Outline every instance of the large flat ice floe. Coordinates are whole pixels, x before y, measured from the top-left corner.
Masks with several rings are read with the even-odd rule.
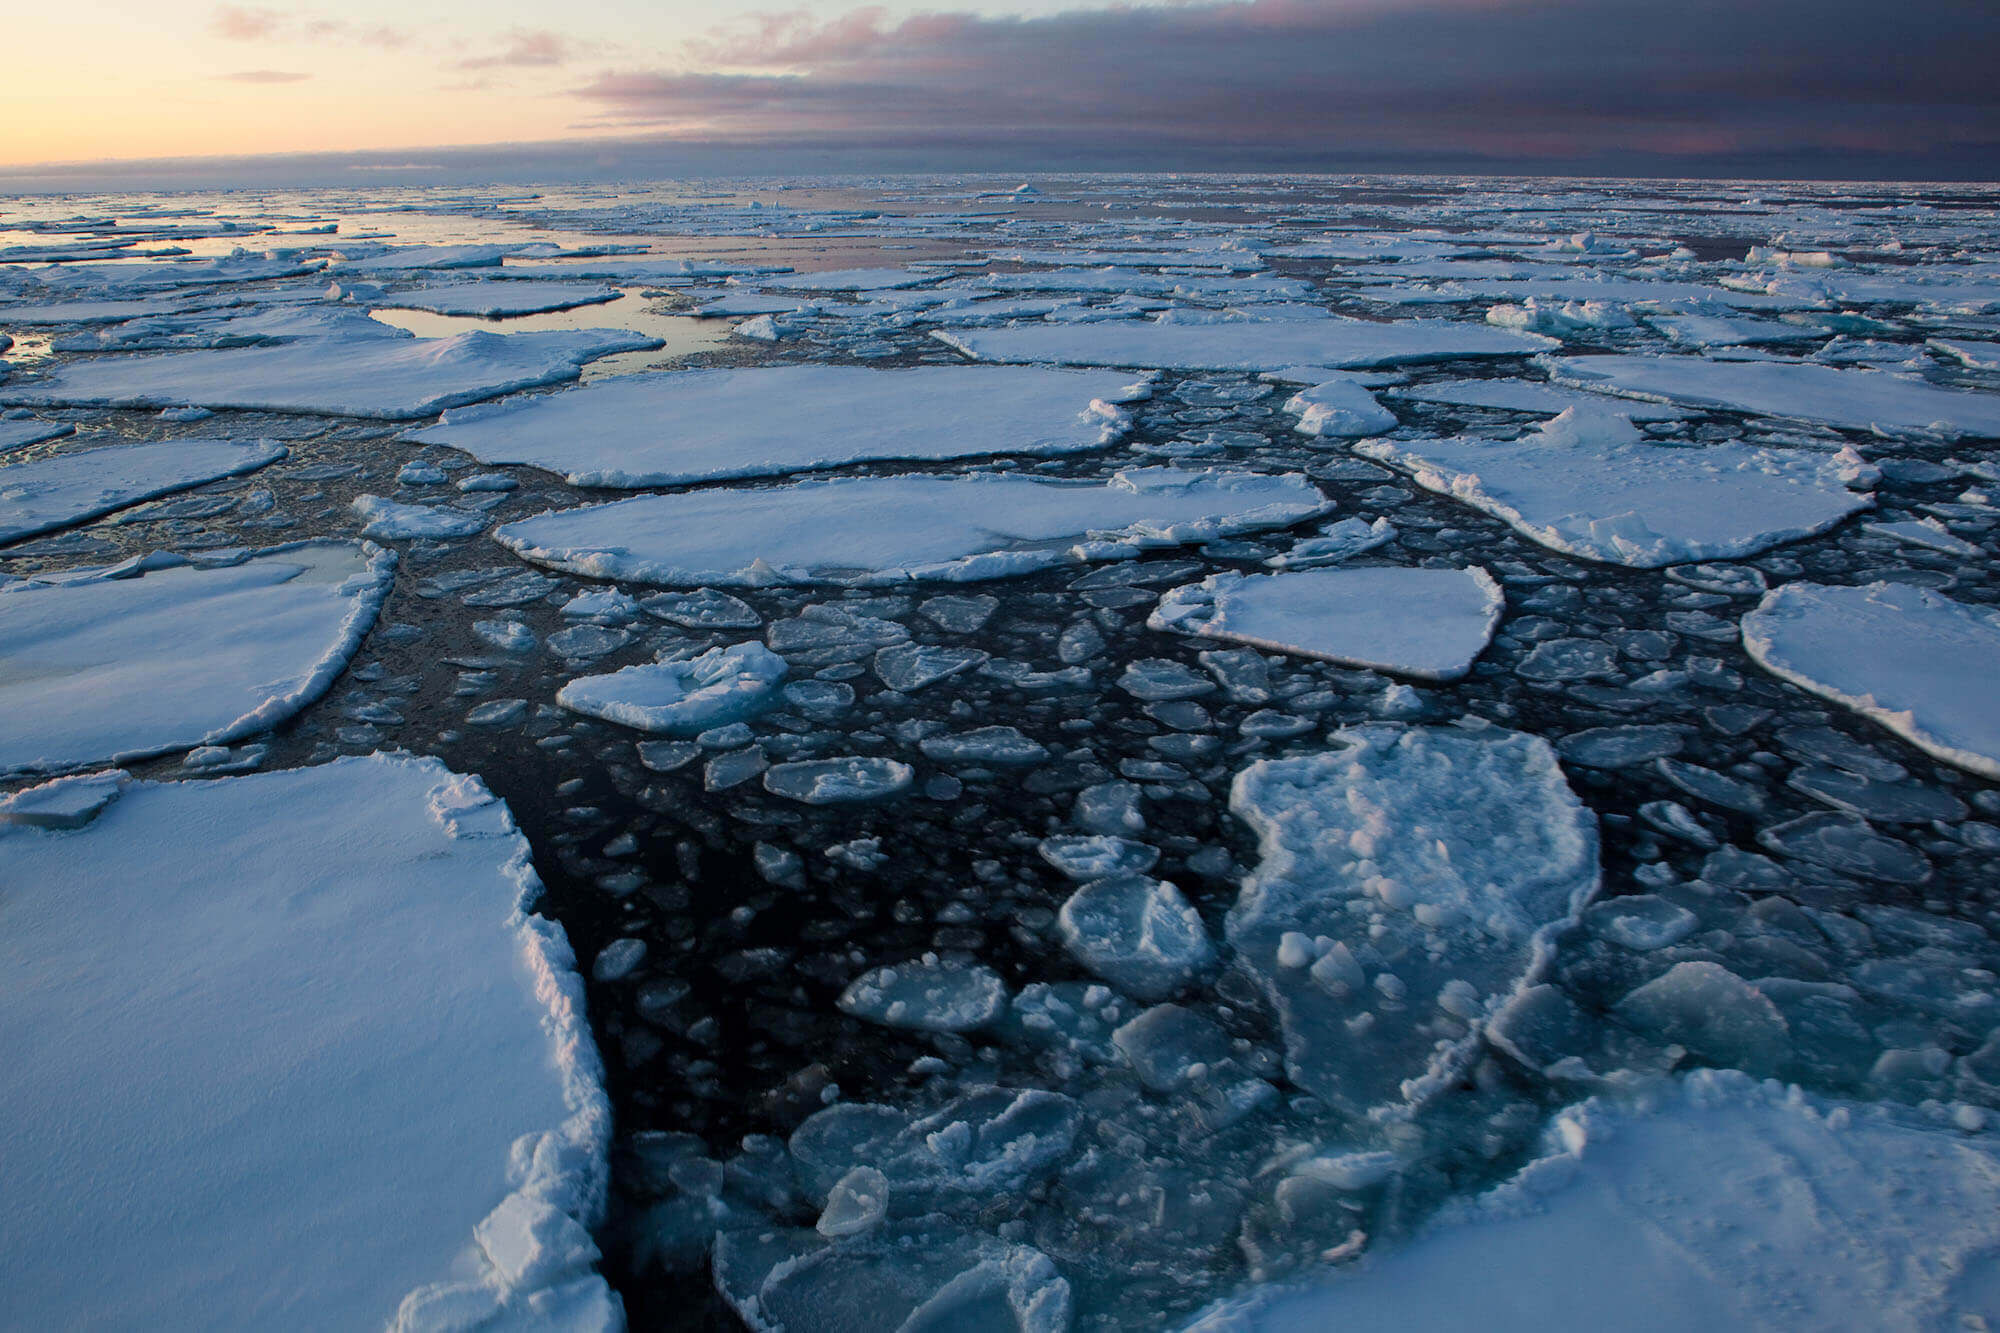
[[[0,876],[9,886],[0,946],[9,999],[0,1016],[0,1191],[0,1269],[9,1321],[23,1326],[466,1329],[495,1314],[506,1326],[609,1330],[622,1326],[619,1304],[596,1273],[590,1230],[604,1208],[609,1112],[571,952],[561,928],[529,912],[540,892],[526,841],[485,786],[430,759],[373,755],[306,769],[198,782],[138,783],[114,773],[58,780],[82,800],[36,788],[14,804],[62,806],[65,818],[25,827],[0,805]]]
[[[488,279],[469,282],[443,283],[403,288],[366,301],[370,307],[417,310],[446,315],[493,318],[566,310],[616,300],[620,294],[616,289],[593,284],[550,281]]]
[[[1837,368],[1804,362],[1712,360],[1696,356],[1612,355],[1551,360],[1552,375],[1601,392],[1697,407],[1813,421],[1858,430],[1915,431],[1952,438],[2000,436],[2000,395],[1940,387],[1883,371]]]
[[[1820,1102],[1732,1072],[1701,1071],[1633,1106],[1597,1100],[1565,1110],[1548,1130],[1541,1155],[1488,1194],[1451,1209],[1411,1240],[1340,1274],[1226,1301],[1192,1322],[1187,1333],[1314,1333],[1328,1329],[1478,1329],[1486,1333],[1602,1328],[1629,1333],[1681,1333],[1697,1327],[1771,1333],[1793,1330],[1936,1330],[1989,1328],[2000,1309],[2000,1141],[1929,1125],[1907,1110]]]
[[[1697,448],[1652,444],[1622,414],[1572,408],[1521,439],[1369,440],[1354,445],[1356,451],[1409,472],[1419,484],[1500,518],[1534,542],[1586,559],[1646,568],[1686,562],[1733,559],[1824,531],[1873,501],[1864,489],[1878,474],[1850,451],[1832,454],[1781,451],[1727,443]]]
[[[2000,613],[1910,585],[1880,582],[1861,587],[1836,587],[1796,581],[1773,590],[1741,620],[1744,646],[1752,658],[1772,673],[1877,722],[1937,759],[2000,781],[2000,697],[1994,689],[1996,664],[2000,664]]]
[[[584,362],[605,355],[660,346],[657,340],[620,330],[583,330],[502,334],[474,331],[439,339],[380,337],[300,340],[282,345],[150,355],[117,355],[72,362],[41,378],[0,385],[0,401],[30,405],[234,408],[400,420],[428,416],[449,407],[514,391],[576,379]]]
[[[1295,1083],[1350,1114],[1401,1115],[1444,1088],[1476,1051],[1487,1024],[1544,972],[1559,933],[1573,922],[1599,886],[1597,823],[1564,781],[1554,750],[1540,738],[1499,729],[1374,726],[1337,733],[1338,750],[1306,757],[1260,761],[1237,775],[1229,804],[1258,836],[1260,860],[1226,919],[1228,941],[1274,1003],[1283,1031],[1288,1072]]]
[[[1149,626],[1426,679],[1455,679],[1465,674],[1490,641],[1504,610],[1504,594],[1484,568],[1461,570],[1393,568],[1328,569],[1256,575],[1227,572],[1168,591],[1148,619]]]
[[[997,329],[938,332],[933,335],[974,359],[985,361],[1174,369],[1267,371],[1290,366],[1357,368],[1466,358],[1527,355],[1559,346],[1556,340],[1471,323],[1431,320],[1379,323],[1333,318],[1190,323],[1114,321],[1093,324],[1023,325]]]
[[[574,485],[622,487],[668,485],[819,469],[865,460],[929,460],[1004,453],[1062,454],[1107,446],[1129,428],[1129,416],[1115,405],[1146,393],[1128,374],[1019,367],[926,367],[894,371],[815,365],[751,369],[720,369],[615,378],[572,390],[453,410],[439,424],[411,433],[410,439],[460,448],[489,464],[529,464],[562,474]]]
[[[63,770],[96,763],[120,762],[202,744],[221,744],[273,727],[319,697],[345,666],[374,621],[392,578],[393,557],[369,544],[310,542],[268,550],[230,566],[196,565],[176,556],[152,555],[106,569],[0,583],[0,712],[9,722],[0,732],[0,774]]]
[[[99,516],[153,497],[256,470],[286,456],[286,446],[267,440],[184,439],[68,452],[0,467],[0,544]]]
[[[685,586],[757,586],[820,583],[866,586],[919,578],[966,581],[1015,576],[1078,559],[1124,557],[1146,549],[1193,543],[1242,532],[1285,527],[1330,511],[1334,504],[1299,474],[1263,475],[1212,470],[1143,468],[1122,471],[1102,482],[1067,482],[999,473],[944,477],[909,475],[822,480],[763,490],[714,490],[667,496],[642,496],[598,506],[546,513],[497,528],[492,535],[531,562],[593,577]]]

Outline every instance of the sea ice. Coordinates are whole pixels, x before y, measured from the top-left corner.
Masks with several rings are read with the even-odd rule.
[[[372,624],[390,585],[393,557],[369,544],[321,541],[274,548],[227,566],[197,565],[174,555],[148,555],[111,568],[0,583],[0,713],[11,719],[0,735],[0,774],[60,770],[94,763],[123,762],[181,748],[223,744],[277,725],[319,697],[339,674]]]
[[[40,420],[31,418],[12,419],[0,414],[0,453],[53,439],[64,437],[74,433],[76,427],[70,423]]]
[[[484,1320],[596,1330],[619,1326],[618,1302],[595,1274],[591,1227],[604,1210],[610,1117],[572,955],[561,928],[529,912],[540,892],[526,841],[479,779],[453,774],[436,760],[377,755],[271,774],[171,783],[123,782],[81,828],[0,827],[0,875],[11,888],[0,952],[10,991],[0,1022],[0,1185],[10,1202],[0,1257],[9,1321],[35,1326],[463,1328]]]
[[[755,641],[709,649],[695,657],[633,666],[605,675],[580,677],[563,685],[556,700],[564,708],[646,731],[688,736],[753,716],[775,703],[778,684],[789,669],[784,659]]]
[[[2000,614],[1907,584],[1880,582],[1861,587],[1836,587],[1797,581],[1773,590],[1742,619],[1743,643],[1750,656],[1773,674],[1868,717],[1934,757],[1990,779],[2000,779],[2000,702],[1992,688],[1996,661],[2000,663]]]
[[[1297,654],[1424,679],[1448,680],[1463,676],[1490,641],[1506,604],[1500,587],[1483,568],[1463,570],[1388,568],[1311,570],[1264,575],[1226,572],[1168,591],[1148,618],[1149,627],[1244,643],[1268,650]]]
[[[764,787],[771,793],[812,805],[870,802],[908,790],[914,779],[914,770],[907,764],[881,757],[842,756],[828,759],[798,761],[774,765],[763,774]]]
[[[1319,437],[1359,437],[1392,430],[1399,424],[1395,414],[1381,405],[1362,383],[1354,377],[1342,377],[1322,382],[1294,394],[1284,405],[1285,410],[1299,416],[1294,429],[1302,434]]]
[[[589,576],[695,587],[828,583],[866,586],[924,578],[964,581],[1015,576],[1082,558],[1106,558],[1294,524],[1333,507],[1304,476],[1144,468],[1122,471],[1102,482],[1068,482],[1005,474],[950,477],[904,475],[812,481],[764,490],[712,490],[666,496],[642,496],[598,506],[546,513],[495,529],[494,537],[530,561]]]
[[[156,497],[223,478],[252,472],[288,455],[286,447],[271,440],[180,439],[60,453],[0,467],[0,544],[60,528]]]
[[[1292,1081],[1350,1113],[1398,1114],[1441,1089],[1477,1050],[1484,1027],[1547,968],[1556,936],[1574,922],[1599,885],[1595,818],[1567,786],[1553,750],[1538,737],[1492,728],[1448,729],[1378,725],[1337,733],[1338,750],[1299,758],[1259,761],[1237,775],[1230,808],[1257,833],[1261,858],[1227,917],[1227,939],[1277,1007]]]
[[[1188,985],[1213,964],[1214,950],[1201,917],[1172,883],[1137,874],[1122,874],[1095,880],[1078,889],[1065,903],[1058,917],[1063,939],[1070,954],[1093,973],[1138,1000],[1162,1000]]]
[[[407,438],[461,448],[488,464],[529,464],[565,475],[573,485],[627,487],[671,485],[827,468],[864,460],[957,458],[987,454],[1059,454],[1105,447],[1130,427],[1129,415],[1115,406],[1147,392],[1127,374],[1020,367],[928,367],[891,371],[845,366],[806,365],[764,368],[703,370],[615,378],[568,391],[449,411],[439,424],[413,432]]]
[[[417,310],[451,316],[495,318],[565,310],[616,300],[620,294],[616,289],[577,283],[496,279],[401,288],[365,302],[371,307]]]
[[[850,984],[839,998],[839,1007],[847,1013],[886,1026],[934,1032],[962,1032],[984,1027],[999,1017],[1007,1002],[1007,989],[999,975],[983,965],[952,962],[929,956],[869,971]]]
[[[1360,442],[1355,451],[1406,470],[1421,484],[1502,519],[1532,541],[1583,558],[1644,568],[1694,561],[1735,559],[1826,530],[1873,501],[1860,487],[1874,483],[1876,471],[1850,452],[1830,455],[1772,450],[1731,443],[1689,448],[1650,443],[1625,416],[1572,408],[1515,442],[1467,438],[1405,441],[1382,439]]]
[[[483,530],[489,519],[483,514],[437,506],[401,504],[379,496],[362,494],[352,502],[351,509],[364,521],[363,536],[385,540],[422,538],[439,539],[470,536]]]
[[[1489,356],[1521,356],[1558,346],[1555,340],[1475,324],[1434,320],[1381,323],[1329,318],[1297,320],[1243,320],[1201,324],[1127,321],[1070,325],[1019,325],[1002,329],[938,332],[933,335],[976,360],[1149,368],[1265,371],[1295,365],[1354,368]]]

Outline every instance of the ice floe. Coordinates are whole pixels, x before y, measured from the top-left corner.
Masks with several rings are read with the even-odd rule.
[[[1120,874],[1094,880],[1074,892],[1061,909],[1059,923],[1066,948],[1084,967],[1135,998],[1148,1001],[1164,999],[1194,981],[1213,964],[1215,952],[1202,919],[1174,884],[1137,874]]]
[[[288,455],[286,447],[271,440],[184,439],[65,452],[0,467],[0,545],[92,518],[159,496],[224,478],[252,472]]]
[[[493,318],[566,310],[615,300],[621,294],[615,289],[580,283],[513,280],[488,280],[401,288],[365,302],[372,307],[416,310],[445,315]]]
[[[107,569],[0,583],[0,711],[11,720],[0,736],[0,774],[69,769],[93,763],[120,762],[197,745],[219,745],[275,726],[319,697],[339,674],[372,624],[389,587],[394,558],[369,544],[310,542],[268,550],[233,564],[194,564],[181,557],[154,554]]]
[[[1285,404],[1285,410],[1298,415],[1295,428],[1302,434],[1319,437],[1353,437],[1371,435],[1395,429],[1398,423],[1394,413],[1380,404],[1364,384],[1351,376],[1323,381],[1296,393]]]
[[[924,578],[963,581],[1014,576],[1081,558],[1110,558],[1244,532],[1283,527],[1324,513],[1333,506],[1304,476],[1146,468],[1119,472],[1105,482],[1065,482],[1002,474],[940,477],[909,475],[813,481],[764,490],[713,490],[670,496],[647,496],[533,517],[497,528],[494,537],[530,561],[590,576],[697,587],[822,583],[872,585]]]
[[[71,423],[40,420],[30,418],[12,419],[0,414],[0,453],[70,435],[76,430]]]
[[[1308,570],[1259,576],[1227,572],[1168,591],[1147,620],[1150,626],[1427,679],[1446,680],[1463,676],[1491,640],[1506,603],[1499,584],[1482,568],[1462,570],[1387,568]]]
[[[924,367],[894,371],[822,365],[693,371],[617,378],[566,391],[453,410],[437,425],[412,432],[409,438],[464,449],[485,463],[529,464],[562,474],[574,485],[624,487],[668,485],[827,468],[865,460],[958,458],[986,454],[1059,454],[1105,447],[1129,428],[1129,416],[1117,406],[1147,392],[1127,374],[1018,367]]]
[[[541,888],[506,808],[479,783],[429,759],[375,755],[278,773],[175,783],[61,779],[98,786],[74,828],[0,826],[0,868],[11,891],[0,951],[10,982],[0,1041],[10,1076],[0,1088],[0,1181],[18,1220],[0,1254],[10,1320],[32,1325],[446,1328],[495,1319],[514,1325],[606,1330],[622,1325],[620,1304],[593,1270],[598,1253],[589,1230],[604,1212],[610,1111],[564,931],[530,912]]]
[[[563,685],[556,700],[564,708],[646,731],[688,736],[753,716],[775,703],[777,686],[788,670],[785,660],[760,643],[750,642],[713,648],[691,658],[674,659],[628,667],[606,675],[579,677]]]
[[[1296,365],[1355,368],[1467,358],[1529,355],[1558,345],[1552,339],[1474,324],[1434,320],[1379,323],[1333,318],[1180,323],[1123,321],[1075,325],[1019,325],[1001,329],[940,332],[933,335],[976,360],[1144,368],[1266,371]]]
[[[420,538],[439,539],[469,536],[482,531],[488,520],[484,514],[435,506],[403,504],[378,496],[363,494],[354,500],[350,508],[364,521],[363,535],[384,540]]]

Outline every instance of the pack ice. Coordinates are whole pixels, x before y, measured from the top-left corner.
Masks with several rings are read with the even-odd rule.
[[[1054,325],[1025,324],[989,330],[938,331],[932,335],[976,360],[1168,369],[1265,371],[1292,366],[1358,368],[1474,357],[1521,356],[1559,346],[1556,340],[1475,324],[1437,320],[1378,323],[1338,318],[1303,318],[1189,323],[1119,321]]]
[[[1287,1067],[1293,1082],[1350,1114],[1400,1115],[1446,1086],[1476,1051],[1486,1026],[1546,969],[1556,936],[1572,923],[1599,887],[1595,818],[1565,783],[1554,750],[1540,738],[1501,729],[1374,726],[1338,732],[1329,753],[1254,763],[1234,779],[1229,806],[1257,835],[1260,860],[1226,918],[1227,940],[1275,1005],[1284,1036]]]
[[[390,584],[394,557],[366,543],[320,541],[273,548],[233,564],[195,564],[175,555],[149,555],[109,568],[0,583],[0,710],[10,721],[0,733],[0,774],[63,770],[96,763],[120,762],[197,745],[221,744],[275,726],[321,696],[344,667],[373,623]]]
[[[507,334],[473,331],[438,339],[386,337],[307,339],[278,345],[140,356],[110,356],[69,363],[36,380],[0,385],[0,401],[33,405],[233,408],[399,420],[428,416],[450,407],[526,388],[575,380],[585,362],[608,354],[661,346],[657,340],[620,330],[581,330]]]
[[[1383,568],[1309,570],[1257,576],[1226,572],[1166,592],[1148,619],[1149,626],[1426,679],[1444,680],[1462,677],[1491,640],[1506,603],[1500,587],[1483,568],[1462,570]]]
[[[1058,454],[1105,447],[1129,428],[1129,416],[1115,405],[1146,393],[1128,374],[1017,367],[925,367],[893,371],[839,366],[805,365],[769,368],[705,370],[623,377],[557,393],[449,411],[439,424],[413,432],[407,438],[461,448],[488,464],[532,464],[564,475],[574,485],[624,487],[668,485],[819,469],[865,460],[954,458],[999,453]]]
[[[1868,717],[1934,757],[1990,779],[2000,780],[2000,702],[1993,687],[1996,663],[2000,663],[2000,612],[1955,601],[1929,589],[1881,581],[1861,587],[1836,587],[1796,581],[1768,592],[1758,607],[1742,617],[1743,644],[1751,657],[1771,673]]]
[[[1698,1071],[1636,1103],[1593,1100],[1562,1112],[1547,1131],[1541,1154],[1493,1191],[1447,1211],[1408,1242],[1340,1274],[1226,1301],[1189,1324],[1187,1333],[1313,1333],[1325,1329],[1437,1329],[1475,1326],[1488,1333],[1540,1333],[1553,1329],[1615,1328],[1628,1333],[1681,1333],[1693,1327],[1752,1331],[1977,1329],[2000,1318],[2000,1147],[1992,1133],[1968,1135],[1934,1126],[1906,1109],[1826,1102],[1728,1071]]]
[[[788,668],[784,659],[755,641],[711,649],[691,658],[631,666],[606,675],[580,677],[565,684],[556,696],[559,706],[645,731],[689,735],[752,717],[774,703],[777,688]]]
[[[96,517],[154,497],[258,469],[286,456],[288,449],[272,440],[181,439],[68,452],[0,467],[0,544]]]
[[[376,755],[304,769],[195,782],[139,783],[115,773],[57,780],[92,789],[61,827],[25,827],[0,805],[0,875],[10,887],[0,946],[10,997],[0,1016],[0,1185],[8,1200],[0,1247],[8,1321],[31,1326],[464,1329],[496,1314],[508,1325],[607,1331],[623,1326],[618,1300],[591,1269],[598,1255],[588,1230],[604,1208],[609,1113],[571,953],[561,928],[529,913],[541,887],[506,808],[479,783],[429,759]]]
[[[1828,455],[1781,451],[1731,443],[1689,447],[1653,444],[1623,415],[1600,409],[1571,408],[1515,442],[1467,438],[1405,441],[1382,439],[1359,442],[1354,450],[1407,471],[1422,485],[1498,517],[1534,542],[1581,558],[1644,568],[1687,562],[1734,559],[1824,531],[1874,501],[1862,488],[1877,480],[1877,472],[1851,451]]]
[[[1185,544],[1248,531],[1286,527],[1334,507],[1303,475],[1143,468],[1120,471],[1105,481],[1069,482],[995,473],[952,477],[905,475],[822,480],[763,490],[713,490],[667,496],[641,496],[598,506],[550,512],[496,528],[493,537],[534,563],[594,577],[686,586],[757,586],[816,583],[879,585],[917,578],[968,581],[1019,575],[1081,558],[1117,558],[1151,548]]]

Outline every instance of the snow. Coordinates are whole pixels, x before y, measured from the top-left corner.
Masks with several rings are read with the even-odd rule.
[[[1298,1333],[1329,1328],[1410,1329],[1477,1327],[1485,1333],[1537,1333],[1556,1328],[1614,1328],[1635,1333],[1679,1333],[1695,1327],[1746,1331],[1981,1328],[2000,1315],[2000,1148],[1991,1134],[1965,1134],[1924,1123],[1908,1111],[1825,1102],[1733,1073],[1703,1070],[1633,1105],[1597,1099],[1563,1111],[1547,1131],[1540,1155],[1503,1184],[1442,1216],[1414,1237],[1341,1273],[1228,1300],[1193,1321],[1187,1333]]]
[[[1226,572],[1166,592],[1149,618],[1148,627],[1243,643],[1264,649],[1312,657],[1424,679],[1447,680],[1463,676],[1491,640],[1506,604],[1500,587],[1483,568],[1461,570],[1389,568],[1328,569],[1254,575]]]
[[[1299,416],[1295,428],[1302,434],[1319,437],[1358,437],[1396,429],[1398,422],[1394,413],[1381,405],[1362,383],[1354,377],[1341,377],[1320,383],[1294,394],[1284,405],[1284,410]]]
[[[1534,542],[1587,559],[1644,568],[1695,561],[1738,558],[1824,531],[1872,502],[1870,495],[1849,487],[1872,484],[1876,472],[1850,452],[1828,455],[1773,450],[1731,443],[1687,448],[1650,443],[1622,414],[1572,408],[1517,441],[1461,439],[1361,441],[1355,451],[1406,470],[1422,485],[1502,519]]]
[[[444,507],[402,504],[378,496],[362,494],[352,502],[351,508],[364,522],[363,534],[368,537],[387,540],[417,538],[437,539],[470,536],[483,530],[487,522],[486,515]]]
[[[1837,368],[1810,363],[1762,360],[1727,361],[1688,356],[1615,355],[1550,361],[1550,374],[1602,392],[1689,406],[1819,422],[1859,430],[1914,431],[1954,438],[2000,437],[2000,396],[1945,388],[1881,371]]]
[[[1235,777],[1229,805],[1258,837],[1260,859],[1227,917],[1227,939],[1277,1008],[1292,1082],[1352,1114],[1402,1115],[1446,1086],[1476,1051],[1482,1030],[1546,970],[1555,939],[1588,903],[1599,883],[1596,820],[1565,783],[1555,753],[1541,738],[1494,728],[1432,728],[1380,725],[1339,732],[1329,753],[1254,763]]]
[[[223,567],[194,564],[178,556],[152,555],[103,570],[0,583],[0,710],[11,722],[0,735],[0,774],[60,770],[96,763],[121,762],[198,745],[219,745],[269,729],[324,694],[372,625],[390,584],[393,557],[369,544],[323,541],[276,547]]]
[[[493,318],[559,311],[616,300],[620,294],[617,289],[567,282],[495,279],[404,288],[365,301],[369,307],[418,310],[444,315]]]
[[[446,408],[522,389],[577,379],[583,362],[613,353],[658,347],[659,341],[617,329],[500,334],[476,330],[442,339],[384,337],[304,339],[282,345],[137,356],[112,356],[68,363],[38,379],[0,385],[0,401],[36,405],[139,407],[197,406],[308,413],[397,420],[427,416]]]
[[[1936,758],[1991,779],[2000,779],[2000,704],[1992,687],[1995,661],[2000,661],[2000,615],[1989,608],[1960,603],[1928,589],[1880,581],[1863,587],[1835,587],[1797,581],[1773,590],[1742,621],[1744,647],[1760,666],[1810,692],[1843,705],[1881,725]]]
[[[998,453],[1053,455],[1106,447],[1129,428],[1130,417],[1116,406],[1147,392],[1127,374],[1018,367],[929,367],[889,371],[854,367],[815,365],[748,369],[722,369],[621,377],[554,394],[532,396],[447,412],[439,424],[409,433],[408,439],[460,448],[489,464],[529,464],[565,475],[573,485],[627,487],[670,485],[820,469],[866,460],[955,458]]]
[[[256,470],[288,455],[286,447],[271,440],[183,439],[65,452],[0,467],[0,544],[100,516],[151,498]]]
[[[636,665],[605,675],[580,677],[565,684],[557,695],[557,703],[569,710],[646,731],[689,736],[755,715],[775,703],[777,687],[788,669],[784,659],[755,641],[711,649],[691,658]]]
[[[31,419],[9,419],[0,415],[0,453],[72,434],[76,428],[70,423]]]
[[[1121,471],[1102,482],[1065,482],[998,473],[948,477],[909,475],[835,479],[760,490],[713,490],[666,496],[647,496],[533,517],[495,529],[494,537],[530,561],[589,576],[695,587],[828,583],[866,586],[924,578],[966,581],[1013,576],[1083,558],[1108,558],[1244,532],[1289,526],[1333,507],[1302,475],[1144,468]]]
[[[1354,368],[1476,357],[1525,355],[1558,346],[1555,340],[1472,324],[1425,320],[1381,323],[1329,318],[1261,321],[1243,320],[1200,324],[1120,321],[1088,324],[1024,325],[998,329],[938,332],[933,335],[975,360],[1173,369],[1266,370],[1297,365]]]
[[[467,1327],[478,1316],[581,1329],[618,1327],[618,1303],[595,1274],[589,1230],[604,1209],[609,1114],[571,954],[561,928],[528,913],[541,888],[504,804],[435,760],[377,755],[277,773],[178,783],[125,783],[86,825],[66,831],[0,826],[0,875],[12,887],[0,947],[10,998],[0,1018],[0,1184],[10,1204],[0,1226],[0,1268],[10,1321],[38,1327]]]

